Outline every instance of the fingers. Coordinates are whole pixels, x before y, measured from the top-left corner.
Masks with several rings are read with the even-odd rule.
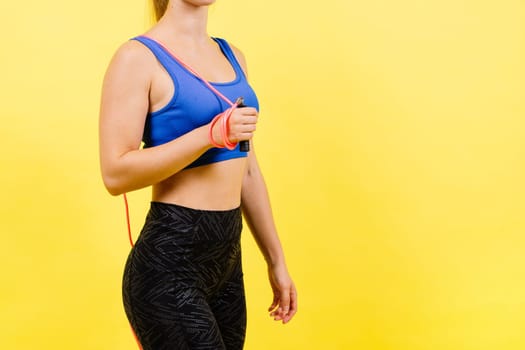
[[[271,305],[268,310],[270,312],[274,311],[278,305],[279,301],[279,299],[277,295],[274,295],[273,301]],[[273,316],[272,313],[271,316]]]
[[[229,125],[229,133],[228,135],[229,141],[233,143],[246,140],[250,140],[256,130],[256,126],[258,119],[257,113],[256,109],[249,107],[244,108],[238,108],[235,110],[230,118]]]
[[[270,266],[268,270],[270,283],[274,296],[273,301],[269,309],[271,318],[272,316],[275,321],[282,321],[284,325],[293,318],[297,311],[297,291],[295,286],[288,273],[285,265],[281,264],[282,265]]]
[[[251,107],[244,107],[242,108],[236,108],[232,110],[231,109],[216,116],[210,124],[209,137],[213,146],[218,147],[222,147],[227,141],[231,144],[246,140],[250,140],[253,136],[256,129],[256,125],[258,120],[258,113],[256,109]],[[221,125],[226,117],[227,126]]]
[[[290,291],[290,306],[289,311],[283,318],[283,323],[285,324],[289,322],[297,312],[297,293],[295,288],[296,287],[292,285],[292,287]]]
[[[247,115],[247,116],[251,115],[252,116],[256,116],[258,113],[256,109],[252,107],[237,107],[235,110],[239,113],[243,115]]]
[[[232,113],[232,115],[230,119],[230,124],[234,123],[243,124],[256,124],[258,119],[258,113],[256,109],[250,107],[246,107],[244,108],[236,108]]]
[[[271,311],[270,316],[274,318],[275,321],[282,321],[284,325],[289,322],[293,318],[297,311],[297,292],[293,283],[290,288],[284,289],[279,293],[274,295],[274,299],[272,304],[268,310]]]
[[[286,288],[288,289],[284,289],[281,291],[279,309],[279,316],[282,321],[286,315],[287,317],[290,307],[290,289]]]

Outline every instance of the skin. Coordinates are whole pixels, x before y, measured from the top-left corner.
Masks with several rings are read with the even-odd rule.
[[[275,226],[266,185],[257,161],[252,139],[256,129],[258,114],[254,107],[236,108],[230,120],[229,142],[249,140],[252,148],[247,157],[229,160],[189,169],[182,170],[212,146],[208,138],[209,124],[196,129],[166,144],[146,149],[140,149],[145,120],[148,113],[158,110],[168,103],[174,92],[174,86],[168,74],[148,49],[136,41],[128,41],[118,49],[107,70],[103,84],[99,126],[100,154],[102,177],[107,190],[114,196],[152,185],[152,200],[208,210],[227,210],[241,206],[244,217],[267,263],[270,283],[274,297],[268,313],[277,321],[289,322],[297,311],[297,291],[287,269],[283,251]],[[235,78],[235,72],[216,44],[207,33],[208,6],[215,0],[171,0],[164,16],[145,35],[161,42],[208,81],[215,82],[229,82]],[[246,73],[246,64],[243,54],[233,46],[236,57]],[[220,131],[216,126],[212,131],[214,140],[222,145]]]

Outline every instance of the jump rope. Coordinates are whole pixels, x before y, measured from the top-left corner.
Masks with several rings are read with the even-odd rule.
[[[239,97],[234,103],[225,96],[214,87],[204,78],[192,68],[174,54],[163,44],[146,36],[142,36],[156,42],[160,46],[176,61],[183,67],[201,81],[214,93],[231,107],[214,117],[210,124],[208,135],[209,140],[212,145],[217,148],[226,148],[232,151],[238,144],[229,141],[229,121],[233,111],[237,108],[245,107],[243,98]],[[127,199],[126,192],[123,195],[125,206],[129,241],[132,248],[134,245],[131,229],[128,200]],[[221,120],[220,129],[223,145],[218,144],[213,137],[213,127]],[[250,147],[249,141],[245,140],[239,142],[240,151],[249,153]]]
[[[238,98],[235,103],[232,102],[215,88],[204,78],[188,65],[175,55],[164,45],[160,42],[156,41],[171,57],[192,74],[201,81],[213,92],[230,106],[228,109],[214,117],[210,124],[208,135],[209,140],[212,145],[217,148],[226,148],[232,151],[238,144],[229,141],[229,121],[232,114],[235,109],[241,107],[245,107],[242,96]],[[126,193],[124,193],[123,197],[125,205],[126,217],[129,241],[132,248],[134,245],[131,229],[129,207]],[[213,137],[213,128],[220,120],[221,122],[220,129],[223,145],[218,144]],[[239,142],[240,151],[245,152],[249,152],[250,148],[249,140]],[[130,325],[134,337],[140,349],[142,350],[142,347],[132,326]],[[151,40],[151,37],[143,36]]]

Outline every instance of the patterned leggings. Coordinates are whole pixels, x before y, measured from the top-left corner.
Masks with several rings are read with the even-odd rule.
[[[152,202],[144,227],[126,262],[123,280],[123,301],[127,316],[144,350],[239,350],[243,348],[246,326],[246,310],[241,259],[240,239],[242,220],[240,208],[222,211],[198,210],[165,203]]]

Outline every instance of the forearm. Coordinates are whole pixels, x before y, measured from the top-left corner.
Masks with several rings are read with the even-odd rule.
[[[250,229],[267,263],[273,266],[285,263],[284,253],[278,236],[273,217],[268,192],[261,172],[254,159],[248,166],[248,170],[245,176],[242,189],[242,206],[243,214]]]
[[[176,173],[198,158],[203,153],[211,147],[207,137],[208,126],[203,126],[192,131],[172,141],[162,145],[150,148],[131,150],[115,158],[107,164],[102,164],[103,177],[106,187],[111,194],[116,195],[146,187],[157,183]]]

